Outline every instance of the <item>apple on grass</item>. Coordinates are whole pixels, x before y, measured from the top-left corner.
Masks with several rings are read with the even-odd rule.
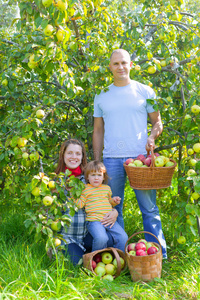
[[[107,252],[103,252],[102,257],[102,262],[106,264],[108,264],[112,262],[113,258],[111,253]]]
[[[101,278],[104,280],[113,281],[114,279],[114,277],[112,275],[108,274],[105,275]]]

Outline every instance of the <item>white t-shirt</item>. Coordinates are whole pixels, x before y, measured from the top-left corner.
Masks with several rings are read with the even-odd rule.
[[[131,83],[122,87],[118,87],[113,84],[109,85],[109,90],[105,92],[103,91],[98,95],[95,96],[94,103],[94,117],[103,117],[104,123],[104,145],[103,156],[104,158],[108,157],[112,158],[121,157],[135,157],[140,154],[146,154],[145,146],[147,141],[147,121],[148,113],[154,112],[153,107],[147,103],[146,99],[155,99],[156,96],[154,90],[147,86],[131,79]]]

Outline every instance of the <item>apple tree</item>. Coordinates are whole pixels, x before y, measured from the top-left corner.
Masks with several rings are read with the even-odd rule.
[[[68,0],[54,0],[17,1],[11,0],[6,3],[11,7],[14,15],[11,21],[8,17],[0,35],[0,83],[1,87],[0,102],[1,137],[0,152],[0,169],[1,205],[5,207],[9,206],[15,210],[20,206],[27,215],[26,225],[37,232],[37,239],[44,235],[52,237],[56,231],[51,228],[52,222],[57,222],[53,228],[59,228],[59,222],[69,222],[61,216],[63,194],[60,184],[64,178],[62,173],[55,186],[61,193],[61,202],[48,184],[55,179],[55,169],[61,143],[68,137],[74,137],[82,140],[86,145],[89,160],[92,156],[91,136],[93,128],[92,120],[94,95],[107,87],[113,80],[108,68],[110,55],[114,49],[122,47],[129,52],[134,63],[131,72],[131,78],[152,86],[158,95],[156,108],[160,109],[164,126],[163,134],[158,140],[158,150],[176,159],[178,163],[177,174],[177,191],[171,196],[167,206],[173,222],[172,229],[175,241],[181,236],[197,235],[196,224],[200,214],[199,199],[200,193],[199,170],[199,133],[200,97],[199,92],[200,40],[199,21],[200,7],[192,1],[172,0],[144,1],[132,1],[86,0],[82,1]],[[160,196],[166,203],[171,191],[159,191]],[[53,201],[51,205],[45,205],[42,200],[46,196],[52,197]],[[72,180],[72,185],[76,187],[77,183]]]

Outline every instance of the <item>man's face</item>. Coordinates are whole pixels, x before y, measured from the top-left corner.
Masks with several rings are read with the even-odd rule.
[[[129,75],[132,64],[131,60],[130,62],[130,57],[128,53],[125,51],[120,51],[113,53],[113,54],[110,61],[110,69],[113,74],[114,80],[119,82],[122,81],[122,82],[125,81],[129,80]]]

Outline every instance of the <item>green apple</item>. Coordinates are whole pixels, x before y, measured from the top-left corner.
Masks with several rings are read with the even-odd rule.
[[[107,264],[111,263],[113,259],[112,254],[108,252],[104,252],[103,254],[102,252],[102,262],[106,264]]]
[[[42,0],[42,4],[46,7],[48,7],[52,4],[53,0]]]
[[[160,156],[158,156],[157,158],[156,156],[155,162],[155,166],[158,167],[163,167],[165,163],[164,159]]]
[[[110,263],[105,265],[106,274],[114,275],[116,272],[116,267],[112,264]]]
[[[199,193],[195,192],[194,191],[191,195],[194,200],[196,200],[200,197]]]
[[[170,167],[174,165],[175,164],[171,161],[168,161],[165,165],[165,167]]]
[[[36,197],[40,195],[40,191],[39,187],[36,187],[30,192]]]
[[[197,162],[197,160],[195,159],[191,159],[190,158],[189,163],[191,166],[195,166]]]
[[[8,84],[8,80],[6,79],[5,78],[2,82],[3,87],[4,86],[7,86]]]
[[[59,41],[63,41],[64,37],[64,33],[63,30],[59,29],[56,34],[57,40]]]
[[[55,181],[51,180],[53,181],[49,181],[48,185],[50,189],[55,189],[56,185],[55,186]]]
[[[177,239],[178,243],[183,244],[187,243],[186,242],[186,238],[183,236],[181,236]]]
[[[188,114],[185,115],[185,120],[190,119],[192,117]]]
[[[19,138],[18,141],[18,145],[19,147],[23,147],[27,144],[28,140],[24,138]]]
[[[104,280],[113,281],[114,279],[114,277],[112,275],[108,274],[105,275],[101,278]]]
[[[99,266],[95,268],[94,271],[96,274],[101,276],[101,277],[105,275],[106,273],[106,271],[104,267],[100,266]]]
[[[136,256],[136,251],[132,250],[128,253],[131,255]]]
[[[36,117],[40,119],[42,119],[45,115],[45,114],[44,110],[40,109],[36,111]]]
[[[51,36],[53,32],[54,29],[52,25],[48,24],[45,28],[44,30],[44,34],[48,36]]]
[[[160,63],[161,66],[164,67],[167,65],[166,61],[165,60],[161,60]]]
[[[101,266],[105,268],[105,264],[102,262],[98,262],[96,266]]]
[[[141,69],[140,65],[135,65],[135,70],[139,71]]]
[[[194,150],[191,148],[189,148],[188,151],[188,155],[190,155],[194,154]]]
[[[67,8],[67,2],[66,4],[65,0],[61,1],[63,0],[57,0],[56,3],[57,4],[55,4],[58,9],[59,10],[61,11],[65,11]]]
[[[29,61],[28,63],[28,67],[31,69],[34,69],[37,65],[37,63]]]
[[[137,160],[134,160],[134,165],[137,167],[142,167],[143,166],[143,162],[139,160],[135,159]]]
[[[51,229],[54,231],[59,231],[61,228],[61,222],[59,221],[53,221],[51,224]]]
[[[25,152],[22,154],[22,158],[26,160],[27,158],[28,160],[29,154],[26,152]]]
[[[124,267],[125,263],[124,259],[121,257],[120,256],[121,268],[122,269]],[[117,268],[117,262],[116,257],[113,261],[113,265]]]
[[[61,240],[59,238],[55,238],[54,240],[54,244],[56,248],[57,247],[61,245]]]
[[[195,170],[191,169],[189,169],[187,173],[187,174],[190,178],[190,176],[195,176],[196,174]]]
[[[35,152],[31,153],[29,157],[30,157],[30,160],[35,161],[39,160],[39,154],[36,150]]]
[[[53,198],[50,196],[45,196],[43,199],[43,204],[46,206],[50,206],[53,202]]]
[[[191,112],[195,114],[196,115],[200,113],[200,106],[198,105],[193,105],[191,108]]]
[[[147,71],[148,71],[149,74],[154,74],[156,71],[156,67],[154,66],[149,66]]]
[[[194,152],[199,153],[200,151],[200,143],[197,143],[193,145],[193,148]]]

